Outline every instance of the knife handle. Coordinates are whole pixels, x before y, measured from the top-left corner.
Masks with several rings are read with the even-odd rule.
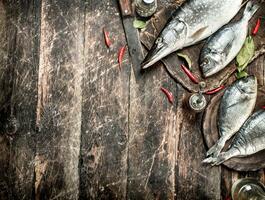
[[[131,1],[129,0],[119,0],[119,3],[121,11],[122,16],[129,16],[133,15],[131,4]]]

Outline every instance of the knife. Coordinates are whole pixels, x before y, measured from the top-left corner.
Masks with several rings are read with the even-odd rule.
[[[125,31],[127,43],[133,66],[135,70],[135,71],[139,71],[141,67],[140,66],[144,56],[143,57],[143,52],[140,40],[140,38],[138,30],[133,26],[133,22],[135,18],[135,13],[133,7],[132,9],[132,4],[130,0],[119,0],[119,3],[122,17],[123,25]]]

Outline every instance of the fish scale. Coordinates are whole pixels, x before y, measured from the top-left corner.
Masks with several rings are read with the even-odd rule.
[[[206,78],[211,76],[217,73],[223,69],[234,59],[241,49],[244,44],[246,38],[248,33],[248,24],[251,17],[255,14],[259,7],[259,6],[254,4],[250,1],[246,6],[243,16],[238,22],[230,23],[219,30],[215,34],[209,38],[203,47],[201,51],[200,60],[200,66],[204,77]]]
[[[265,112],[264,110],[260,110],[255,113],[247,120],[239,131],[236,135],[231,144],[229,149],[225,152],[223,152],[216,157],[212,157],[208,158],[203,161],[205,163],[209,163],[213,165],[218,165],[232,158],[237,157],[245,157],[251,155],[252,155],[265,149]]]
[[[247,119],[251,114],[255,106],[257,95],[257,79],[253,76],[249,76],[249,77],[238,80],[231,85],[231,86],[227,88],[221,100],[218,112],[218,117],[217,121],[220,138],[215,144],[215,145],[211,147],[207,153],[207,156],[211,156],[215,157],[219,155],[226,142],[238,131]]]
[[[156,40],[153,46],[146,57],[142,63],[142,68],[144,69],[149,67],[173,52],[192,45],[197,43],[202,40],[208,37],[214,33],[224,25],[228,23],[237,13],[240,9],[243,0],[187,0],[181,7],[177,8],[172,17],[168,22]]]

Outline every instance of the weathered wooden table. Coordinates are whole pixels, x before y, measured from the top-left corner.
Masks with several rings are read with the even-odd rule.
[[[191,113],[185,106],[185,100],[190,94],[172,80],[162,66],[155,67],[144,73],[140,73],[140,66],[132,65],[132,60],[127,51],[121,72],[117,63],[117,53],[119,48],[126,43],[126,37],[116,0],[0,0],[0,7],[0,109],[1,130],[0,135],[0,199],[151,199],[224,199],[230,195],[231,184],[240,177],[252,176],[265,181],[264,171],[238,173],[222,167],[211,167],[200,164],[206,152],[201,130],[202,114]],[[264,86],[264,57],[263,56],[250,67],[250,71],[258,76],[259,84]],[[160,91],[161,85],[173,91],[177,101],[171,106]],[[111,50],[106,49],[102,35],[103,26],[111,32],[113,44]],[[263,23],[262,32],[265,28]]]

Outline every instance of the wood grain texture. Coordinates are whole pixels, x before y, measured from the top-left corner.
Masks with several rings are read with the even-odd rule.
[[[0,112],[1,120],[1,152],[5,160],[1,160],[4,171],[0,181],[0,199],[30,199],[33,192],[34,180],[35,131],[36,119],[35,109],[37,104],[37,79],[39,55],[38,41],[39,27],[39,0],[27,1],[11,1],[2,1],[0,2],[2,16],[1,20],[2,27],[1,31],[7,31],[1,33],[3,37],[1,48],[1,97],[3,94],[5,98],[1,98]]]
[[[164,69],[160,69],[155,72],[141,74],[140,69],[140,63],[143,58],[143,54],[141,48],[137,31],[133,27],[133,18],[129,19],[124,18],[123,22],[132,60],[132,65],[130,78],[129,115],[129,130],[128,153],[128,168],[127,191],[127,199],[174,199],[174,178],[175,156],[175,114],[174,110],[176,107],[174,100],[174,105],[170,105],[165,96],[160,90],[161,86],[169,89],[174,95],[176,99],[176,90],[174,82],[168,77],[163,75]]]
[[[81,149],[80,172],[80,199],[126,199],[127,169],[127,157],[128,151],[127,147],[128,137],[128,117],[129,95],[129,81],[130,67],[128,51],[126,48],[126,53],[120,71],[118,63],[118,52],[121,47],[126,45],[126,41],[118,8],[118,2],[109,0],[95,1],[87,1],[85,9],[85,44],[84,55],[85,65],[83,86],[82,115],[82,138]],[[102,30],[103,28],[110,32],[110,38],[113,44],[109,50],[105,45]]]
[[[83,59],[84,31],[84,12],[82,12],[83,5],[80,0],[64,1],[42,0],[41,21],[40,54],[38,93],[37,123],[39,130],[37,140],[37,150],[35,158],[35,172],[36,176],[35,187],[35,199],[78,199],[79,193],[79,169],[78,169],[80,149],[82,93],[81,89],[82,83],[82,77],[84,68]]]
[[[191,113],[185,103],[191,94],[169,77],[166,69],[161,64],[140,73],[140,63],[143,57],[142,49],[137,32],[132,26],[134,18],[129,17],[121,18],[118,1],[108,0],[97,1],[89,0],[41,0],[1,0],[0,5],[0,138],[0,199],[149,199],[224,199],[229,196],[232,183],[241,177],[253,177],[265,181],[264,169],[254,172],[236,172],[223,167],[209,167],[201,164],[206,152],[201,131],[202,114]],[[260,85],[264,85],[264,56],[249,66],[249,73],[257,76]],[[117,60],[119,48],[126,44],[126,38],[128,43],[121,71],[119,69]],[[105,46],[102,30],[103,26],[109,32],[113,47],[109,49]],[[160,90],[161,85],[173,93],[175,99],[172,106],[166,97]],[[160,0],[159,10],[167,5],[180,4],[184,0]],[[261,31],[255,39],[257,47],[264,41],[265,33]],[[256,16],[264,16],[263,10]],[[227,83],[231,84],[232,78]],[[265,29],[263,24],[261,30]]]
[[[187,102],[191,94],[187,92],[178,84],[179,91],[178,116],[178,139],[176,155],[176,170],[175,174],[176,184],[176,195],[177,199],[199,199],[220,199],[220,180],[220,172],[221,172],[219,167],[213,168],[203,165],[201,162],[203,159],[206,152],[200,127],[201,126],[202,114],[195,113],[189,109]]]
[[[231,186],[233,182],[244,175],[223,168],[221,177],[220,170],[214,174],[213,172],[214,178],[211,180],[207,180],[208,187],[211,188],[213,184],[216,191],[210,194],[217,195],[215,198],[219,199],[222,194],[222,198],[226,198],[230,193]],[[161,29],[161,24],[165,23],[167,17],[170,12],[162,12],[157,15],[161,17],[154,17],[149,25],[145,31],[141,33],[141,40],[146,47],[150,48],[152,44],[154,39]],[[182,71],[177,69],[176,65],[181,64],[177,57],[172,56],[162,61],[166,64],[169,74],[179,82],[183,84],[185,88],[187,88],[192,91],[196,91],[199,89],[194,86],[190,84],[190,81]],[[264,83],[263,78],[264,71],[263,66],[264,59],[260,58],[254,63],[250,67],[250,73],[255,74],[258,78],[260,84]],[[197,192],[186,192],[188,191],[187,187],[190,183],[183,184],[183,181],[178,185],[176,181],[176,191],[178,195],[178,190],[180,190],[179,194],[181,194],[180,199],[187,199],[192,198],[192,194],[194,194]],[[222,72],[219,78],[222,81],[217,84],[217,82],[210,79],[207,83],[208,86],[206,90],[214,88],[224,83],[224,81],[230,76],[234,69],[234,67],[232,71],[228,68],[229,73],[224,72],[222,76]],[[184,54],[188,55],[192,58],[193,62],[193,69],[196,71],[196,63],[198,59],[198,50],[201,45],[198,45],[197,51],[195,46],[184,50]],[[193,119],[186,122],[184,118],[184,130],[181,131],[182,135],[185,129],[192,129],[188,131],[192,135],[193,129],[197,128],[199,124],[195,123],[200,123],[198,119]],[[254,37],[257,48],[261,45],[264,37],[263,32],[259,32],[258,36]],[[256,16],[252,19],[250,29],[252,29],[255,23],[255,21],[258,17],[263,15],[264,10],[260,9]],[[197,151],[192,151],[188,145],[179,156],[183,156],[185,152],[192,154]],[[193,167],[185,167],[189,165],[186,163],[179,166],[184,166],[185,169],[189,169]],[[180,180],[180,176],[176,167],[176,178]],[[197,165],[198,169],[203,171],[204,166]],[[261,176],[252,173],[251,175],[258,178]],[[193,71],[199,78],[201,73],[199,73]],[[169,7],[165,9],[169,11],[173,8]],[[189,125],[189,121],[197,122]],[[185,142],[190,141],[186,137],[184,140]],[[197,154],[203,159],[204,157],[203,155]],[[181,190],[181,185],[183,185],[184,190]],[[222,193],[219,197],[217,194],[217,193]],[[177,162],[181,161],[177,157]],[[263,174],[263,172],[259,172],[258,174]],[[193,181],[195,184],[199,181]],[[203,194],[209,194],[207,191]],[[219,179],[219,187],[217,182]],[[212,183],[212,180],[217,181]],[[186,156],[184,156],[185,160],[186,162]],[[191,118],[191,114],[189,113],[189,114]],[[190,188],[195,188],[191,186]]]
[[[129,129],[130,133],[129,138],[129,154],[128,161],[129,165],[128,174],[128,199],[174,199],[175,189],[174,171],[175,169],[175,148],[176,126],[176,99],[173,106],[170,104],[164,94],[160,91],[160,87],[163,86],[173,93],[175,99],[177,98],[175,84],[165,73],[164,69],[161,67],[147,73],[141,74],[139,66],[134,66],[131,76],[130,85],[130,94]]]
[[[10,148],[10,143],[9,138],[5,135],[4,124],[9,114],[10,116],[10,106],[8,106],[10,103],[10,97],[12,90],[10,79],[10,71],[7,66],[8,56],[8,43],[11,41],[7,41],[8,36],[8,32],[14,32],[14,26],[12,31],[10,24],[10,19],[7,18],[7,9],[4,3],[1,0],[0,5],[0,38],[1,42],[0,55],[0,76],[1,74],[0,85],[1,91],[0,100],[1,112],[0,110],[1,122],[0,145],[0,166],[1,164],[0,173],[3,176],[0,176],[0,199],[4,199],[11,195],[12,193],[10,189],[9,170]],[[10,13],[9,16],[10,18]]]

